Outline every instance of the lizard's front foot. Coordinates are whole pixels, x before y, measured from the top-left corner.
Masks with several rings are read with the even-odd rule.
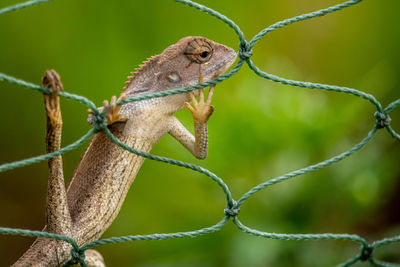
[[[193,92],[189,93],[191,99],[192,105],[185,101],[185,105],[191,112],[195,121],[201,123],[206,123],[207,121],[214,111],[214,106],[211,105],[211,101],[215,86],[216,85],[211,85],[206,100],[204,100],[204,88],[199,89],[199,101],[197,101],[195,96]]]
[[[127,121],[127,118],[123,115],[119,114],[119,113],[121,106],[117,106],[117,100],[116,96],[112,96],[111,100],[109,103],[106,99],[105,101],[104,99],[103,106],[98,109],[100,112],[105,111],[105,117],[107,120],[107,125],[110,125],[117,122],[123,122]],[[93,111],[90,109],[88,110],[89,114],[88,122],[93,125],[93,120],[92,115],[93,117]],[[120,100],[124,100],[127,96],[122,96],[121,95]]]
[[[103,105],[104,109],[106,113],[105,116],[107,120],[107,124],[110,125],[117,122],[124,122],[127,120],[126,117],[120,114],[119,113],[121,106],[117,106],[117,100],[116,96],[112,96],[110,103],[106,100],[104,100]],[[123,100],[127,97],[123,95],[120,100]]]

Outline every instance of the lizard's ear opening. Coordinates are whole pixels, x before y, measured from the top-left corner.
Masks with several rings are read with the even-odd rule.
[[[213,48],[210,42],[209,42],[203,38],[197,38],[193,40],[189,42],[188,42],[185,50],[184,53],[187,57],[187,58],[193,62],[200,64],[204,63],[210,60],[212,56],[213,52]]]
[[[167,77],[168,81],[172,83],[177,83],[181,81],[181,78],[178,73],[174,72],[169,72],[171,73],[168,73],[166,77]]]

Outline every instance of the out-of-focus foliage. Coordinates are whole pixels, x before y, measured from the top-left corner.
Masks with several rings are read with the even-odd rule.
[[[47,3],[0,16],[0,71],[38,84],[45,69],[54,69],[60,72],[66,91],[86,96],[100,105],[103,100],[119,94],[127,75],[142,61],[187,35],[202,35],[235,48],[238,44],[237,36],[224,24],[212,17],[173,1],[99,1],[56,0]],[[217,86],[213,102],[217,109],[209,122],[210,145],[208,159],[197,161],[171,137],[166,137],[153,149],[153,153],[199,164],[211,170],[225,180],[236,199],[257,184],[290,171],[321,161],[347,150],[362,139],[374,125],[374,106],[354,96],[280,85],[257,77],[245,66],[237,75]],[[400,144],[382,130],[365,148],[344,161],[324,169],[279,184],[258,193],[241,208],[240,219],[249,226],[266,232],[297,233],[357,233],[371,240],[400,234],[400,164]],[[399,97],[400,72],[400,32],[399,1],[364,0],[361,4],[327,16],[295,24],[264,37],[254,48],[253,60],[263,70],[287,78],[353,87],[372,94],[385,105]],[[161,241],[143,241],[106,245],[98,248],[110,266],[327,266],[338,264],[359,251],[353,243],[328,241],[285,241],[269,240],[244,234],[229,223],[221,232],[196,238]],[[188,231],[212,225],[222,218],[225,200],[220,188],[206,177],[185,169],[146,160],[128,195],[120,214],[104,236]],[[0,163],[8,162],[44,153],[44,116],[42,95],[2,82],[1,99]],[[40,230],[44,224],[47,163],[42,163],[0,174],[0,226]],[[339,3],[331,0],[219,1],[199,1],[225,14],[239,25],[249,39],[264,27],[282,19]],[[86,108],[77,103],[62,99],[64,124],[63,145],[71,143],[88,131]],[[12,236],[0,236],[1,266],[7,266],[17,259],[34,239]],[[84,150],[83,147],[64,156],[65,176],[69,179]],[[375,254],[378,258],[399,262],[399,245],[380,248]],[[393,129],[400,130],[400,110],[391,112]],[[183,111],[177,115],[189,128],[193,127],[189,112]],[[5,0],[0,6],[15,4],[14,0]]]

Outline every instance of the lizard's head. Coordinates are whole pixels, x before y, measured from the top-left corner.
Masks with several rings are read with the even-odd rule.
[[[159,80],[163,82],[168,89],[172,88],[189,86],[197,84],[201,82],[208,81],[222,74],[232,65],[236,58],[236,54],[233,49],[200,36],[194,37],[186,37],[182,39],[175,44],[167,48],[160,56],[159,64],[160,72]]]
[[[160,54],[151,58],[133,74],[124,90],[124,95],[129,96],[145,93],[150,93],[195,85],[201,82],[208,81],[222,74],[232,65],[236,58],[236,54],[233,49],[200,36],[190,36],[181,39],[175,44],[167,48]]]

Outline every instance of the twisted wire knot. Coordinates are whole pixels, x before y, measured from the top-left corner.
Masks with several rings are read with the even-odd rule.
[[[234,217],[238,215],[240,211],[240,209],[237,205],[236,201],[233,201],[235,202],[231,205],[228,204],[227,208],[223,210],[225,215],[230,217]]]
[[[374,115],[375,116],[378,128],[383,128],[389,126],[391,119],[387,113],[383,112],[376,111]]]
[[[360,256],[360,260],[362,261],[366,261],[370,259],[372,256],[372,255],[374,248],[368,245],[363,245],[361,248]]]
[[[249,58],[253,55],[252,48],[248,42],[246,41],[242,41],[244,42],[240,42],[239,47],[238,56],[243,60],[245,60]]]
[[[105,117],[104,113],[96,113],[92,115],[93,127],[96,132],[98,132],[104,130],[107,126],[107,119]]]
[[[81,264],[82,267],[82,264],[85,264],[84,259],[85,261],[85,250],[78,248],[79,249],[72,248],[70,252],[72,258],[68,263],[68,265]]]

